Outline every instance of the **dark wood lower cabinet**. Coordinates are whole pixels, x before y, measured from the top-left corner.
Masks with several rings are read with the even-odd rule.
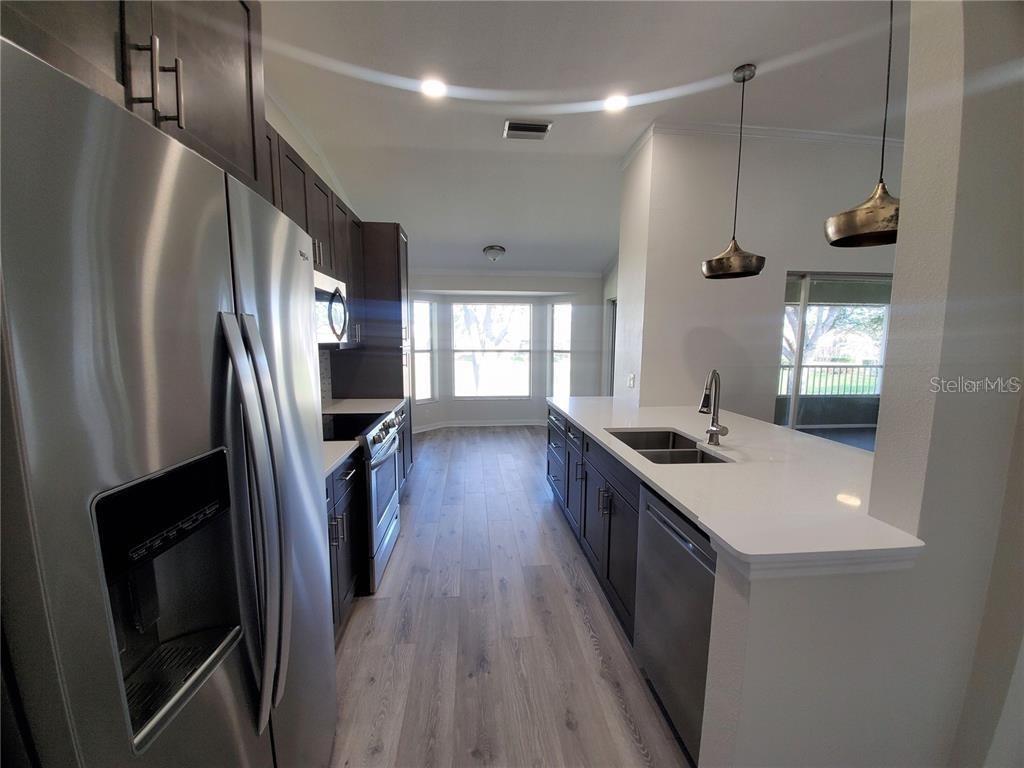
[[[595,571],[600,577],[604,576],[606,563],[607,529],[605,518],[607,488],[605,478],[588,463],[586,468],[582,491],[583,505],[580,535],[580,545]]]
[[[358,461],[350,457],[327,479],[327,522],[332,600],[332,614],[335,632],[335,643],[339,643],[349,617],[354,599],[356,584],[352,529],[352,516],[358,514],[363,505],[364,482],[360,474]]]
[[[605,520],[608,528],[606,555],[606,582],[610,601],[628,635],[632,640],[635,603],[638,532],[639,515],[636,507],[632,505],[616,489],[610,488],[609,510]]]
[[[558,421],[549,417],[548,444],[548,478],[566,518],[627,636],[632,640],[635,603],[638,530],[638,480],[627,468],[593,443],[577,426],[564,419],[564,432],[558,428]],[[552,440],[566,443],[559,453],[552,449]]]

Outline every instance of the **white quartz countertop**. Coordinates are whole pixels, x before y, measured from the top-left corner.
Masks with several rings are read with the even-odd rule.
[[[325,478],[331,474],[342,462],[358,449],[359,445],[358,441],[323,441],[322,444],[324,468],[324,474]]]
[[[400,406],[403,402],[402,398],[381,399],[348,398],[344,399],[335,399],[323,401],[322,406],[322,414],[365,414],[374,413],[385,414]]]
[[[697,407],[641,407],[624,398],[596,397],[548,398],[548,404],[574,422],[710,536],[717,550],[731,554],[750,575],[792,575],[809,571],[837,572],[886,569],[910,565],[924,544],[921,540],[868,514],[873,453],[726,411],[720,412],[720,422],[730,429],[719,447],[707,447],[705,430],[711,417],[697,413]],[[610,428],[668,428],[687,435],[703,448],[732,463],[665,465],[652,463],[606,431]]]

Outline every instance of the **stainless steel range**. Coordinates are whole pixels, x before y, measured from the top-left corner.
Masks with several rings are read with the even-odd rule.
[[[399,499],[402,480],[401,427],[406,417],[407,405],[404,401],[391,411],[383,414],[324,414],[324,440],[356,439],[360,444],[366,480],[365,516],[356,523],[355,535],[362,540],[358,545],[362,552],[357,556],[358,592],[372,594],[377,591],[400,532],[400,508]]]

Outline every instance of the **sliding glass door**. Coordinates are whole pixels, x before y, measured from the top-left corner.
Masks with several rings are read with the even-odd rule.
[[[788,275],[775,418],[776,423],[873,450],[885,352],[892,276],[836,275],[800,273]]]

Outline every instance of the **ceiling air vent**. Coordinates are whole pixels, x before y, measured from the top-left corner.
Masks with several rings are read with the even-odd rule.
[[[509,119],[504,122],[503,137],[509,139],[543,140],[548,134],[552,124],[550,121],[536,121],[514,120]]]

